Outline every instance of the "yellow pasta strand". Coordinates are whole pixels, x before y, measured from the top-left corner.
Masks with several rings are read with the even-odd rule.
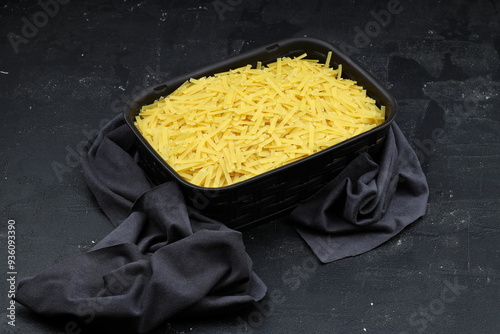
[[[294,58],[283,57],[265,66],[258,61],[255,68],[249,65],[212,76],[188,80],[171,94],[141,108],[135,122],[138,129],[150,144],[170,166],[189,182],[196,185],[211,188],[222,187],[239,182],[318,152],[382,124],[385,119],[385,106],[378,107],[374,100],[367,96],[365,90],[354,81],[342,78],[342,64],[335,69],[330,67],[332,54],[328,52],[324,65],[304,54]]]

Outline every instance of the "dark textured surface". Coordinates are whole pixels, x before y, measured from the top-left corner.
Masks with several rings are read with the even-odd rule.
[[[269,298],[237,317],[177,320],[161,325],[154,333],[500,333],[500,230],[499,225],[500,181],[500,22],[500,1],[400,1],[393,14],[383,16],[377,24],[373,14],[387,9],[391,1],[255,1],[217,0],[213,1],[88,2],[69,1],[47,15],[37,1],[4,1],[0,7],[1,34],[0,51],[0,141],[0,202],[2,270],[7,277],[7,250],[8,220],[16,221],[16,279],[35,274],[73,255],[86,251],[113,229],[85,186],[77,156],[82,144],[108,120],[120,112],[125,100],[139,89],[253,47],[289,37],[305,35],[325,39],[346,51],[391,90],[401,106],[397,122],[418,153],[431,189],[427,215],[391,241],[366,254],[321,266],[301,239],[283,220],[244,233],[246,248],[254,262],[254,269],[269,287]],[[72,333],[63,321],[41,319],[18,305],[15,311],[15,327],[7,325],[8,287],[4,278],[0,284],[1,333]],[[370,36],[364,38],[359,31],[367,29]]]

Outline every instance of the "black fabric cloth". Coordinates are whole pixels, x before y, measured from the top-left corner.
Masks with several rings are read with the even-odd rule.
[[[151,185],[139,165],[134,136],[121,115],[110,122],[85,149],[82,164],[86,182],[104,212],[116,228],[88,252],[69,259],[34,277],[25,278],[19,283],[16,300],[39,314],[77,317],[81,323],[99,329],[120,325],[123,332],[146,332],[172,317],[231,313],[264,297],[267,287],[252,270],[252,262],[245,251],[241,233],[230,229],[221,223],[203,216],[186,206],[181,192],[175,183],[170,182],[157,186]],[[397,126],[393,122],[381,157],[376,161],[364,153],[350,163],[341,174],[292,212],[291,219],[296,229],[323,263],[368,251],[393,237],[409,224],[425,213],[428,191],[426,180],[415,154]]]
[[[350,256],[355,256],[375,248],[398,234],[407,226],[425,214],[429,191],[427,181],[415,153],[396,123],[392,123],[386,138],[382,152],[375,160],[367,153],[363,153],[353,160],[340,174],[292,212],[290,217],[297,231],[321,261],[327,263]]]
[[[145,333],[170,318],[214,314],[220,315],[233,313],[265,296],[266,286],[252,270],[252,262],[245,250],[241,233],[230,229],[224,225],[201,215],[185,205],[183,196],[177,185],[171,181],[153,188],[136,162],[132,135],[121,117],[117,117],[105,127],[94,142],[86,147],[83,166],[87,182],[104,212],[117,227],[88,252],[78,255],[60,263],[40,274],[20,281],[15,300],[37,313],[50,316],[70,316],[78,318],[80,324],[96,330],[120,327],[120,331]]]

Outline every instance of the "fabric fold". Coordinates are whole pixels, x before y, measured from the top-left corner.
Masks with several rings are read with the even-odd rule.
[[[49,316],[69,316],[77,319],[82,328],[91,328],[92,332],[118,326],[122,332],[146,333],[170,318],[214,314],[232,314],[245,306],[264,298],[267,287],[253,271],[252,262],[245,250],[241,233],[202,215],[185,205],[183,195],[176,183],[169,182],[153,187],[135,160],[130,131],[120,115],[104,128],[93,143],[86,147],[82,163],[87,183],[99,204],[116,228],[88,252],[70,258],[35,276],[20,281],[15,300],[37,313]]]
[[[426,178],[421,168],[416,155],[396,123],[392,123],[380,155],[375,160],[368,153],[364,153],[355,158],[341,173],[307,200],[299,205],[290,215],[293,224],[299,234],[323,263],[328,263],[345,257],[358,255],[376,247],[398,234],[407,226],[425,214],[429,191]]]
[[[184,317],[233,314],[241,308],[262,299],[266,293],[266,286],[252,269],[252,262],[245,250],[241,233],[207,217],[187,206],[181,191],[174,181],[155,186],[151,184],[141,167],[136,149],[134,136],[121,115],[112,120],[84,149],[82,167],[87,185],[115,229],[88,252],[74,256],[33,277],[25,278],[19,282],[16,300],[37,313],[50,316],[69,316],[94,332],[110,329],[121,332],[145,333],[173,317]],[[293,211],[290,216],[293,226],[322,262],[326,263],[365,252],[374,248],[393,237],[425,213],[429,189],[415,153],[395,123],[393,123],[385,141],[381,155],[376,159],[365,153],[354,159],[339,175]]]
[[[139,159],[135,144],[136,139],[121,114],[117,116],[102,129],[94,140],[89,141],[84,148],[81,161],[84,176],[86,183],[104,212],[114,226],[119,225],[128,215],[135,201],[144,193],[151,190],[152,186],[144,172],[138,163]]]

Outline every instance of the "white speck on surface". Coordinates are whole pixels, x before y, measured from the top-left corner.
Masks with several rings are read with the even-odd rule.
[[[4,71],[0,71],[1,74],[5,74],[6,75],[10,73],[5,71]]]

